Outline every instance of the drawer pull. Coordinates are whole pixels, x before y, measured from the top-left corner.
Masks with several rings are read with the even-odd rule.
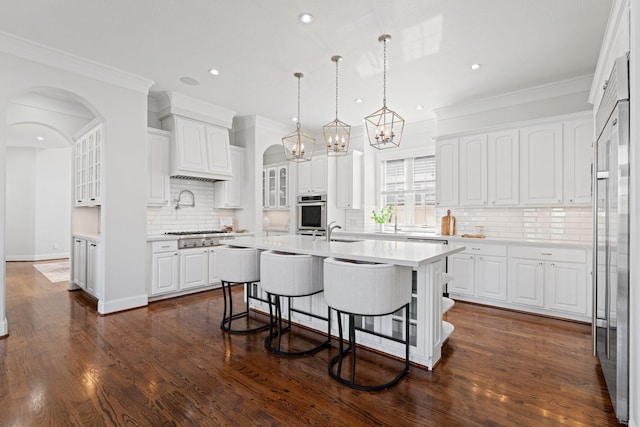
[[[169,245],[164,245],[160,247],[164,248],[168,248],[171,246]]]
[[[550,256],[553,254],[551,253],[541,253],[541,255],[545,255]]]
[[[479,248],[472,247],[471,249],[477,251],[479,251],[481,249]]]

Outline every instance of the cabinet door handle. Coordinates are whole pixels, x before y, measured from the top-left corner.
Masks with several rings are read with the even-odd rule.
[[[479,257],[479,260],[483,260],[483,257]]]
[[[555,264],[553,263],[551,263],[551,267],[555,267]]]
[[[91,243],[90,246],[94,247],[98,246],[94,243]]]
[[[574,202],[574,199],[571,199],[569,200],[571,204],[572,203]]]
[[[539,262],[538,266],[542,266],[543,264],[543,262]]]
[[[469,258],[472,259],[475,257],[472,255],[470,255]]]

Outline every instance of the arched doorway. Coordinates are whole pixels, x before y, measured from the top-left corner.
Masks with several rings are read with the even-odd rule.
[[[91,106],[75,94],[54,88],[35,88],[12,98],[7,106],[5,207],[5,261],[39,261],[55,259],[68,259],[71,251],[71,228],[73,212],[72,185],[73,159],[73,135],[84,126],[96,118]]]

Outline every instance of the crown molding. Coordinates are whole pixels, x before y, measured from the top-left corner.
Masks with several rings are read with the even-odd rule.
[[[53,112],[88,119],[92,119],[96,116],[85,107],[77,102],[56,99],[39,93],[34,93],[32,92],[16,97],[11,100],[11,104],[23,106],[41,110]]]
[[[455,105],[444,107],[434,110],[437,121],[479,113],[528,103],[542,100],[556,98],[560,96],[589,91],[593,79],[593,75],[588,75],[541,85],[488,97],[472,99]]]
[[[164,92],[157,97],[157,106],[160,121],[170,115],[175,115],[198,120],[231,129],[233,120],[236,113],[231,110],[175,92]]]
[[[0,31],[0,52],[32,61],[104,82],[142,93],[147,94],[154,81],[116,68],[83,58],[58,49],[34,42],[5,32]]]

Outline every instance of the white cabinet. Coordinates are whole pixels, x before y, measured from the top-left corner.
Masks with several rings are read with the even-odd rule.
[[[336,207],[344,209],[360,209],[361,205],[362,189],[362,152],[354,151],[345,156],[337,157],[337,171],[336,175],[337,181],[336,198]]]
[[[518,205],[519,201],[519,142],[517,130],[506,130],[488,134],[487,163],[487,171],[488,175],[487,182],[488,187],[487,190],[489,206],[509,206]]]
[[[520,192],[522,205],[561,205],[563,201],[563,162],[562,123],[551,123],[549,124],[522,128],[520,132],[520,175],[521,183]]]
[[[591,175],[592,153],[592,142],[594,138],[593,121],[591,117],[587,118],[568,121],[563,124],[564,140],[564,199],[565,205],[571,206],[576,205],[591,205]]]
[[[218,284],[214,287],[220,287],[221,284],[217,276],[216,259],[216,249],[217,248],[213,247],[208,249],[208,281],[210,285]]]
[[[72,268],[72,272],[73,276],[71,281],[76,285],[90,294],[99,299],[102,297],[103,288],[101,277],[101,259],[100,246],[99,242],[93,241],[78,237],[73,237]]]
[[[72,282],[79,287],[86,290],[87,270],[87,240],[75,237],[73,239],[72,266],[72,271],[73,275]]]
[[[460,178],[459,187],[460,205],[465,206],[486,206],[488,198],[487,193],[487,135],[474,135],[460,138],[459,145],[459,168]]]
[[[162,120],[163,128],[171,131],[170,176],[186,176],[212,180],[229,180],[232,176],[231,153],[228,130],[221,127],[178,116],[172,115]]]
[[[170,149],[170,133],[159,129],[148,128],[147,141],[147,158],[148,162],[147,171],[147,205],[158,205],[160,206],[169,204],[170,192],[169,151]]]
[[[86,279],[86,291],[98,299],[102,298],[103,289],[101,277],[101,260],[100,245],[98,242],[88,241],[87,246],[87,264],[86,270],[87,274]]]
[[[449,257],[449,272],[454,278],[448,282],[448,290],[451,294],[473,296],[482,299],[501,301],[507,301],[507,247],[503,245],[466,244],[467,248],[462,252]]]
[[[289,207],[289,166],[286,164],[274,164],[263,169],[263,207],[266,209],[283,209]]]
[[[231,146],[231,160],[233,176],[229,181],[216,181],[214,184],[214,204],[215,208],[229,208],[233,209],[242,208],[242,195],[244,180],[244,164],[245,152],[244,148]]]
[[[74,151],[74,184],[75,206],[90,206],[101,204],[102,185],[102,148],[104,132],[102,124],[93,122],[83,129],[75,138]]]
[[[327,156],[316,156],[318,157],[313,157],[311,161],[303,162],[298,163],[298,194],[321,193],[327,193]]]
[[[436,206],[451,207],[457,206],[459,201],[458,192],[458,182],[459,178],[458,165],[458,139],[453,139],[449,140],[444,140],[436,142]]]
[[[588,282],[587,281],[586,250],[554,248],[513,246],[511,250],[509,265],[509,300],[514,303],[556,311],[560,314],[568,313],[586,316],[590,315]]]
[[[177,245],[177,241],[160,241],[152,243],[151,284],[150,295],[157,295],[177,291],[179,287],[179,259]]]
[[[208,284],[209,278],[208,274],[209,262],[209,248],[194,248],[192,249],[182,249],[179,251],[180,257],[180,289],[186,289],[205,286]]]

